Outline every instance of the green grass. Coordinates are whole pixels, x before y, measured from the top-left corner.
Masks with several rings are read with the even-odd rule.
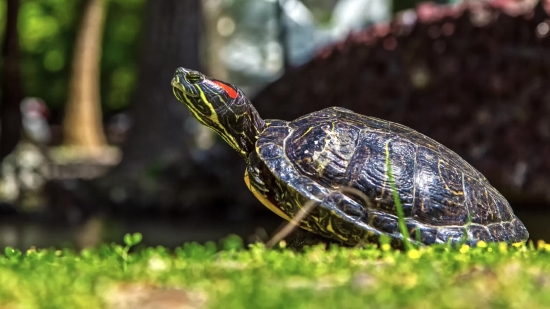
[[[285,249],[269,250],[258,244],[246,249],[241,248],[241,240],[231,236],[219,246],[213,242],[202,245],[190,243],[171,251],[161,247],[130,250],[141,238],[128,236],[125,240],[126,246],[112,244],[78,254],[70,250],[33,250],[23,253],[7,248],[4,255],[0,255],[0,308],[161,308],[159,304],[186,304],[192,308],[444,308],[550,308],[550,246],[541,242],[536,246],[530,245],[480,244],[477,248],[439,246],[401,251],[390,249],[388,245],[351,249],[333,247],[326,249],[320,246],[309,248],[300,253]]]

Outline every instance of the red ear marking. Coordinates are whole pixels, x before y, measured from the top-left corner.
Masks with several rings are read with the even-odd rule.
[[[213,82],[215,83],[223,89],[230,97],[234,99],[237,98],[238,94],[234,89],[227,85],[221,82],[215,81]]]

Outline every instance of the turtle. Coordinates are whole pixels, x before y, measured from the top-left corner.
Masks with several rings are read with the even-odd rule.
[[[343,107],[330,107],[304,115],[292,121],[273,119],[263,119],[241,89],[229,83],[209,77],[198,71],[179,67],[170,83],[175,96],[199,122],[213,130],[243,158],[247,165],[244,175],[245,185],[260,202],[280,217],[299,226],[303,234],[347,246],[379,242],[382,235],[388,236],[392,246],[403,246],[405,239],[399,224],[398,205],[409,236],[408,241],[424,246],[442,243],[475,245],[478,241],[515,243],[526,241],[530,235],[503,195],[497,191],[481,173],[456,153],[432,139],[411,128],[397,123],[359,114]],[[308,202],[316,206],[297,222],[293,220]]]

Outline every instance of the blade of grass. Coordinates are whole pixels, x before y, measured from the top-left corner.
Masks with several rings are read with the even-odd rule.
[[[404,246],[406,250],[414,249],[414,247],[410,241],[410,236],[406,224],[404,217],[404,213],[397,189],[395,185],[390,159],[390,155],[389,146],[391,139],[387,141],[385,149],[386,153],[386,167],[393,198],[395,205],[398,218],[398,225],[401,233],[403,237]]]
[[[303,218],[305,218],[317,204],[317,202],[313,200],[309,200],[300,210],[293,219],[293,222],[289,222],[277,233],[266,243],[266,248],[270,248],[289,235],[293,231],[297,228],[299,228],[299,224]]]

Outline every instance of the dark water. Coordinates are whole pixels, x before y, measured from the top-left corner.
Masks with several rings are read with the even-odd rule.
[[[516,215],[520,218],[525,225],[530,234],[530,238],[534,241],[541,240],[548,242],[550,242],[550,208],[542,207],[535,209],[524,209],[515,211]]]
[[[160,245],[171,248],[179,246],[186,242],[195,241],[201,243],[208,241],[218,241],[230,234],[240,235],[246,243],[259,239],[266,241],[269,235],[279,228],[282,222],[270,217],[260,220],[236,222],[203,222],[179,220],[168,218],[159,218],[155,219],[147,218],[117,219],[109,218],[93,217],[83,224],[72,226],[39,222],[14,218],[0,219],[0,247],[10,246],[24,250],[32,246],[39,248],[50,247],[62,248],[67,247],[81,248],[96,245],[102,242],[113,242],[122,243],[122,239],[125,233],[131,233],[140,232],[143,236],[143,245],[154,246]],[[550,209],[540,208],[516,210],[516,213],[524,223],[529,231],[532,239],[536,241],[540,239],[550,242]]]
[[[143,236],[142,244],[150,246],[162,246],[173,248],[180,246],[184,243],[193,241],[201,243],[209,241],[218,241],[231,234],[239,235],[247,244],[258,239],[266,241],[267,236],[277,229],[282,222],[275,220],[266,220],[251,222],[223,223],[187,222],[182,220],[160,219],[152,220],[148,218],[127,220],[107,219],[95,217],[82,224],[75,226],[59,225],[13,219],[9,220],[0,220],[0,247],[9,246],[24,250],[34,246],[38,248],[54,247],[59,248],[66,247],[81,248],[96,245],[103,242],[109,243],[113,242],[122,243],[123,236],[127,233],[140,232]]]

